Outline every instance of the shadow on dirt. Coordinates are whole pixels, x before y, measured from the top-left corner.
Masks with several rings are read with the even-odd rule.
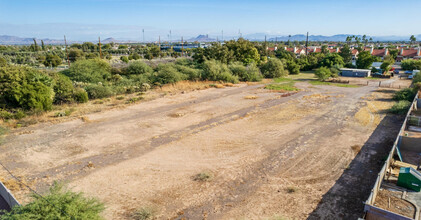
[[[378,172],[380,171],[383,164],[403,123],[404,117],[389,114],[383,119],[348,167],[327,193],[323,195],[322,199],[319,203],[314,211],[309,215],[308,219],[356,219],[363,216],[364,203],[368,197],[377,177]]]

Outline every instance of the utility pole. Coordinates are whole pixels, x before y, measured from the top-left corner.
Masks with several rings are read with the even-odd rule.
[[[265,50],[266,52],[268,48],[267,45],[267,37],[265,34],[265,39],[264,44]]]
[[[184,55],[184,46],[183,35],[181,38],[182,52],[181,56],[183,57]]]
[[[308,53],[308,33],[307,31],[306,44],[306,57]]]
[[[98,38],[99,40],[99,47],[100,59],[102,59],[102,55],[101,46],[100,37]]]
[[[243,37],[242,36],[240,29],[239,30],[238,34],[239,32],[239,38]]]
[[[224,42],[224,34],[222,29],[221,33],[222,31],[222,42]]]
[[[66,36],[64,35],[65,48],[67,59],[68,65],[70,69],[69,53],[68,55],[67,45]]]
[[[161,51],[160,36],[159,35],[159,43],[158,41],[159,45],[159,51]]]
[[[145,40],[144,29],[142,29],[143,41],[141,42],[145,43]]]

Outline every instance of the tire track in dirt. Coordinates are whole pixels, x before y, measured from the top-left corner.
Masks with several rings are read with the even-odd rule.
[[[260,161],[250,165],[246,171],[245,174],[230,182],[226,183],[222,186],[224,190],[209,201],[202,204],[184,209],[181,215],[174,217],[177,219],[200,219],[204,217],[204,213],[208,219],[222,219],[226,213],[235,207],[231,204],[238,204],[245,200],[256,192],[262,184],[266,182],[268,178],[273,176],[277,177],[287,175],[293,169],[298,170],[301,165],[297,166],[300,162],[309,166],[312,164],[304,161],[305,157],[291,163],[291,158],[299,158],[301,154],[305,155],[309,152],[299,152],[296,156],[293,152],[302,146],[311,146],[315,148],[311,151],[316,151],[320,148],[323,148],[316,143],[322,142],[338,134],[340,129],[346,126],[346,122],[342,120],[347,116],[355,114],[355,109],[351,112],[345,111],[349,108],[347,103],[342,103],[341,100],[331,104],[333,106],[341,106],[331,110],[312,121],[307,128],[294,135],[291,135],[287,141],[275,150],[269,153],[270,156]],[[302,167],[304,170],[306,165]]]
[[[180,139],[186,136],[195,134],[202,131],[210,129],[219,125],[240,119],[258,110],[270,108],[284,103],[292,99],[305,96],[309,92],[302,92],[300,93],[294,93],[287,97],[280,97],[268,100],[260,104],[240,109],[236,111],[204,121],[194,125],[189,126],[180,130],[168,132],[157,137],[136,143],[132,144],[127,147],[109,152],[80,159],[72,163],[54,167],[43,172],[32,174],[29,178],[42,178],[46,176],[50,178],[56,179],[58,178],[67,180],[87,175],[90,173],[102,168],[133,158],[138,157],[151,151],[155,148],[172,142]],[[91,163],[95,165],[95,169],[86,169],[87,165]]]

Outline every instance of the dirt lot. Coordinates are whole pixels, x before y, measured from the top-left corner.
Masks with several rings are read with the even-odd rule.
[[[392,90],[368,86],[353,88],[330,86],[313,86],[304,81],[295,84],[302,90],[296,93],[285,94],[264,90],[262,85],[241,85],[219,89],[215,88],[160,98],[130,106],[124,109],[116,109],[87,115],[83,118],[60,123],[44,123],[12,131],[0,148],[0,159],[11,170],[40,191],[44,191],[54,180],[64,180],[75,190],[97,197],[107,205],[103,216],[109,219],[130,219],[130,215],[136,210],[143,207],[154,207],[158,219],[267,219],[278,217],[294,219],[321,219],[356,218],[362,216],[363,206],[362,202],[366,199],[381,165],[377,162],[386,155],[400,126],[403,117],[386,115],[386,110],[391,104]],[[17,185],[13,190],[20,201],[28,201],[27,191]],[[200,181],[195,178],[199,173],[209,177],[206,181]],[[2,170],[1,175],[7,181],[6,175]]]

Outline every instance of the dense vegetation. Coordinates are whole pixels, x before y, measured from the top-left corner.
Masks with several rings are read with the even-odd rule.
[[[139,45],[121,45],[117,46],[113,43],[101,45],[88,42],[81,44],[72,44],[68,48],[70,68],[61,71],[53,70],[40,70],[41,67],[54,67],[66,65],[66,52],[63,46],[45,45],[41,47],[37,45],[25,46],[0,46],[0,110],[0,118],[6,119],[22,117],[23,113],[34,113],[52,109],[52,105],[65,103],[86,102],[90,99],[106,98],[114,95],[141,92],[154,87],[186,80],[206,80],[236,83],[240,81],[260,81],[263,77],[270,78],[284,77],[290,74],[296,74],[304,70],[316,70],[317,77],[323,81],[337,76],[340,68],[345,66],[350,67],[352,54],[346,43],[340,53],[329,53],[327,46],[323,46],[318,53],[303,54],[298,57],[292,52],[280,47],[275,51],[267,50],[269,43],[253,42],[241,38],[236,40],[227,41],[223,44],[218,42],[209,47],[184,50],[184,54],[192,58],[180,58],[167,62],[161,62],[148,64],[138,59],[151,59],[168,56],[177,57],[182,54],[172,49],[162,50],[155,44]],[[357,63],[358,67],[365,67],[377,59],[362,51]],[[121,54],[116,59],[112,60],[111,54]],[[100,46],[102,50],[101,56],[99,52]],[[15,64],[27,64],[22,66]],[[27,66],[37,67],[36,69]]]
[[[15,206],[10,212],[6,212],[0,219],[7,220],[30,219],[54,219],[61,220],[84,219],[90,219],[95,220],[104,219],[99,215],[104,209],[104,205],[97,200],[92,198],[87,198],[81,193],[75,193],[64,188],[63,185],[55,184],[50,188],[49,193],[42,197],[38,195],[34,194],[32,196],[34,200],[32,202],[22,206]]]

